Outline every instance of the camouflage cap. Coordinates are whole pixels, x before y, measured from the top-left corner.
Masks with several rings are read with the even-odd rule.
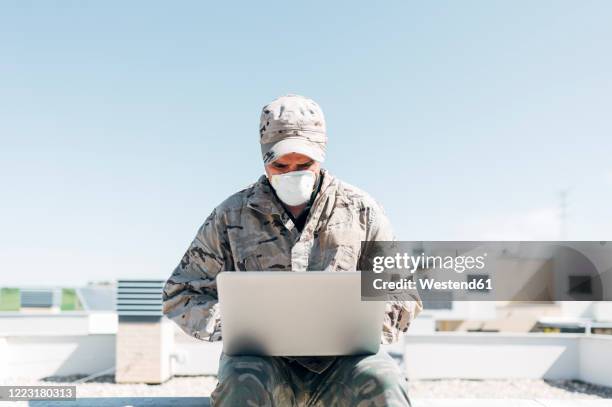
[[[260,140],[263,159],[265,164],[269,163],[286,154],[294,152],[303,154],[319,162],[324,161],[327,141],[325,120],[321,109],[317,103],[310,99],[299,95],[289,94],[278,98],[263,107],[260,119]]]

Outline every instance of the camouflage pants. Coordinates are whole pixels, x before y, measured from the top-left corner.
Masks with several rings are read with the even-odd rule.
[[[386,352],[382,351],[375,355],[348,356],[338,357],[331,366],[320,374],[309,371],[297,363],[281,357],[231,356],[222,354],[220,363],[217,386],[211,396],[211,406],[216,407],[254,406],[279,407],[304,406],[327,407],[380,407],[384,406],[401,407],[411,406],[408,395],[407,379],[400,371],[397,365]]]

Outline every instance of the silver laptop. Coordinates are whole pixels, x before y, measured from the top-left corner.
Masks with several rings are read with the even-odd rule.
[[[377,353],[380,344],[385,302],[376,301],[366,302],[361,300],[360,272],[310,272],[224,272],[216,276],[220,303],[223,350],[227,355],[306,356],[321,356],[367,354]]]

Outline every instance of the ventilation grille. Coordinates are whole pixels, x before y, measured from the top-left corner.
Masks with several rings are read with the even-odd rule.
[[[165,281],[163,280],[119,280],[117,288],[117,312],[119,316],[162,316],[162,291]]]

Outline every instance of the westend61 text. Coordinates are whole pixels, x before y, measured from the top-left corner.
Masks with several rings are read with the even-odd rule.
[[[490,278],[474,279],[470,281],[454,281],[450,280],[442,281],[436,280],[432,278],[425,278],[418,280],[419,290],[480,290],[492,290],[492,283]],[[385,281],[381,279],[373,279],[373,287],[378,290],[417,290],[417,282],[410,279],[405,278],[397,281]]]

